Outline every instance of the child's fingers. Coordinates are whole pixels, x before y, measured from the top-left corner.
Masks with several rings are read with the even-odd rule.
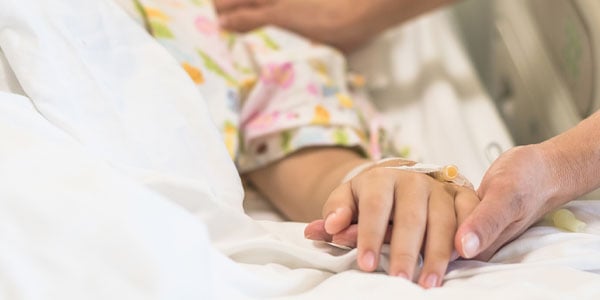
[[[436,287],[440,286],[452,254],[454,242],[454,234],[457,228],[456,217],[454,209],[454,191],[450,191],[442,187],[433,189],[429,201],[427,229],[424,257],[424,263],[418,283],[422,286],[426,288]]]
[[[344,246],[352,248],[356,248],[357,244],[358,228],[358,224],[354,224],[352,225],[340,232],[332,236],[332,238],[331,242],[335,244]]]
[[[457,224],[462,224],[466,218],[467,218],[480,202],[480,201],[477,195],[473,190],[465,188],[459,188],[455,197],[454,204],[454,208],[456,212],[457,220]]]
[[[393,231],[391,239],[390,258],[390,275],[402,277],[411,280],[417,263],[426,228],[427,216],[427,205],[429,194],[429,186],[427,181],[422,177],[412,175],[414,176],[403,176],[396,181],[395,192],[395,199]]]
[[[358,224],[352,224],[347,228],[336,234],[331,237],[331,242],[336,244],[345,246],[353,248],[356,248],[357,244],[358,228]],[[390,243],[391,239],[392,231],[392,226],[388,225],[383,241],[383,243]]]
[[[335,189],[324,204],[322,213],[324,220],[324,228],[327,233],[331,235],[338,233],[349,226],[350,226],[357,213],[357,209],[352,190],[351,182],[346,182]]]
[[[389,223],[391,210],[393,205],[394,180],[385,180],[394,177],[396,170],[377,168],[366,172],[355,181],[353,179],[353,189],[358,200],[359,211],[358,222],[358,265],[362,271],[374,271],[378,265],[380,251],[387,228]]]
[[[307,239],[318,241],[331,242],[340,245],[352,248],[356,248],[357,243],[358,229],[358,224],[353,224],[344,229],[335,235],[331,235],[326,232],[324,228],[324,220],[317,220],[310,223],[305,227],[304,234]],[[392,228],[389,224],[384,237],[384,243],[389,243],[391,239]]]
[[[320,219],[321,220],[316,220],[310,223],[305,227],[304,234],[305,238],[312,240],[319,241],[331,242],[332,240],[332,236],[328,234],[325,230],[324,225],[324,220]]]

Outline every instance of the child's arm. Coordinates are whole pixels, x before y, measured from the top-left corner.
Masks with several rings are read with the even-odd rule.
[[[369,161],[361,158],[351,150],[340,148],[314,148],[301,151],[261,169],[248,174],[248,178],[282,211],[290,218],[296,220],[324,219],[307,227],[308,238],[330,241],[358,246],[358,265],[364,271],[374,271],[377,266],[381,246],[384,242],[391,244],[389,275],[413,279],[419,254],[424,249],[424,266],[418,281],[424,288],[440,286],[448,263],[452,258],[454,247],[454,234],[458,225],[466,218],[479,202],[474,191],[454,184],[442,182],[424,174],[375,166],[363,171],[349,181],[341,184],[343,179],[350,170]],[[353,245],[354,240],[343,240],[345,236],[358,241]]]
[[[287,217],[292,220],[308,222],[322,218],[323,205],[330,194],[340,183],[343,177],[352,169],[361,164],[369,162],[350,149],[339,147],[316,147],[301,150],[279,161],[257,170],[249,173],[247,177],[267,198],[272,200],[274,205]]]
[[[369,168],[347,182],[341,182],[351,170],[370,161],[358,154],[366,152],[367,135],[360,111],[348,92],[345,62],[342,56],[331,48],[315,45],[295,35],[272,28],[267,28],[240,38],[234,53],[241,53],[235,63],[248,66],[250,83],[241,111],[242,150],[237,161],[241,173],[279,209],[292,220],[307,221],[323,218],[325,231],[331,235],[339,234],[356,222],[358,231],[358,266],[367,272],[375,270],[388,225],[392,220],[390,274],[412,278],[421,247],[425,245],[425,265],[419,283],[426,287],[439,286],[453,250],[453,237],[457,225],[478,202],[474,191],[441,182],[425,174],[383,168],[379,165]]]

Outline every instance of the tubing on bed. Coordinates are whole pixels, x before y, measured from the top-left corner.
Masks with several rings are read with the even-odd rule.
[[[551,213],[551,219],[555,227],[566,230],[574,232],[581,232],[586,227],[586,223],[576,218],[574,214],[568,209],[563,208],[555,211]]]

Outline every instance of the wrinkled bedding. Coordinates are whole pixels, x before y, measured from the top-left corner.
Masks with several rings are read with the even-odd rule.
[[[355,254],[303,239],[304,224],[278,221],[276,212],[250,192],[243,208],[244,193],[240,179],[211,120],[202,96],[174,60],[113,2],[101,0],[5,0],[0,2],[0,283],[0,299],[150,299],[337,298],[472,299],[596,299],[600,294],[600,201],[576,201],[568,205],[588,225],[583,233],[568,233],[541,223],[502,249],[490,262],[456,261],[451,264],[444,287],[426,291],[409,282],[385,276],[385,256],[379,272],[370,275],[356,270]],[[400,43],[388,49],[401,51],[391,67],[406,66],[373,89],[381,107],[390,108],[399,84],[412,86],[386,117],[391,121],[402,119],[401,143],[415,143],[414,149],[425,161],[454,161],[477,184],[490,160],[488,137],[502,150],[511,145],[500,124],[474,127],[475,117],[489,111],[497,118],[467,63],[456,46],[437,53],[427,40],[420,40],[424,48],[409,50],[406,46],[424,26],[436,27],[445,24],[430,21],[446,17],[439,13],[400,30]],[[368,73],[376,66],[355,57],[354,66]],[[458,122],[454,130],[436,134],[440,122]],[[450,136],[457,146],[441,148],[445,136]],[[421,53],[424,62],[410,58],[411,53]],[[433,69],[445,71],[433,79]]]

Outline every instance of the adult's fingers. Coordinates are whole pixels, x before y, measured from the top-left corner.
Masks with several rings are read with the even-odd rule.
[[[269,4],[277,0],[214,0],[215,9],[216,9],[218,13],[222,13],[230,10],[237,9],[241,9],[259,6]]]
[[[479,260],[487,261],[503,246],[509,242],[513,240],[523,233],[534,221],[530,223],[526,223],[521,221],[510,224],[505,229],[498,237],[495,241],[484,250],[478,254],[475,258]]]
[[[247,32],[266,25],[273,22],[274,20],[272,12],[273,11],[272,6],[268,5],[264,6],[252,7],[233,10],[220,14],[219,19],[220,24],[226,29],[241,32]]]
[[[431,288],[440,286],[447,267],[451,257],[454,245],[454,235],[457,224],[454,200],[454,192],[441,188],[435,188],[432,192],[429,201],[427,223],[427,230],[424,254],[424,263],[418,283],[425,288]]]
[[[416,177],[411,177],[405,176],[398,179],[395,189],[395,196],[394,219],[390,255],[390,275],[402,277],[409,280],[413,278],[416,263],[417,263],[425,232],[427,217],[427,210],[429,194],[429,189],[427,182],[420,180]]]
[[[358,204],[360,213],[358,216],[358,240],[357,244],[358,252],[358,266],[364,271],[375,271],[379,260],[379,256],[385,233],[389,224],[391,211],[394,204],[394,192],[395,180],[382,180],[390,177],[392,170],[381,168],[377,168],[366,172],[364,176],[359,176],[356,181],[352,180],[353,190],[358,200]]]

